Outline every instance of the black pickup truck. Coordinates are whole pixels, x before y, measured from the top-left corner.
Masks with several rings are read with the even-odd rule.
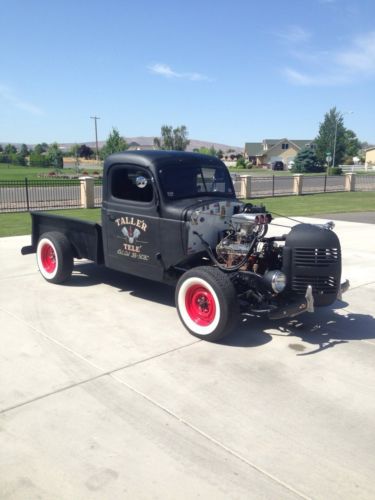
[[[267,229],[273,218],[264,208],[242,203],[236,199],[233,183],[225,165],[218,158],[193,153],[166,151],[138,151],[120,153],[109,156],[104,163],[103,183],[102,225],[95,223],[38,212],[32,213],[32,244],[21,249],[23,254],[36,253],[38,267],[43,277],[51,283],[63,283],[72,273],[74,259],[87,259],[111,269],[175,286],[175,302],[180,319],[190,333],[205,340],[216,341],[233,330],[241,314],[266,315],[273,319],[292,317],[306,311],[313,312],[315,306],[331,305],[349,285],[347,281],[341,285],[341,253],[339,240],[330,225],[296,224],[287,235],[267,237]]]

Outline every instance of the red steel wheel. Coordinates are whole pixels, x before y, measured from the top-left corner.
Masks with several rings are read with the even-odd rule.
[[[56,255],[54,247],[48,242],[45,242],[42,247],[41,250],[41,262],[44,269],[48,274],[52,274],[56,268],[57,264],[56,259]]]
[[[42,235],[38,243],[36,253],[38,268],[43,277],[48,281],[54,283],[63,283],[71,275],[73,267],[73,252],[70,242],[64,234],[57,232],[49,232]]]
[[[187,289],[185,297],[185,304],[187,312],[192,320],[199,325],[204,326],[209,326],[214,321],[216,312],[216,306],[214,297],[210,290],[204,286],[199,284],[193,284]]]
[[[208,266],[202,266],[190,270],[184,273],[180,278],[177,284],[175,296],[176,307],[181,321],[191,334],[199,338],[210,341],[216,341],[228,334],[235,326],[239,317],[239,309],[236,291],[232,282],[228,274],[217,268]]]

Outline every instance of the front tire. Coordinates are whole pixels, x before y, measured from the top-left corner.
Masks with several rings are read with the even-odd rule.
[[[216,341],[222,338],[231,332],[237,324],[239,316],[239,309],[236,291],[228,275],[224,272],[217,268],[207,266],[203,266],[188,271],[181,276],[177,284],[175,296],[176,307],[180,318],[184,325],[191,334],[201,339],[209,341]]]
[[[64,234],[57,232],[49,232],[42,235],[38,243],[36,252],[38,268],[43,277],[49,282],[57,284],[62,283],[70,277],[73,269],[73,254],[70,242]]]

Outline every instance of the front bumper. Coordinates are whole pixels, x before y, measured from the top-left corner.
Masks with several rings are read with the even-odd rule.
[[[306,291],[305,297],[294,301],[287,305],[279,307],[268,312],[268,317],[274,320],[291,317],[294,317],[304,312],[308,312],[312,313],[315,311],[314,304],[314,300],[311,285],[308,285]],[[342,299],[342,294],[348,290],[350,286],[349,280],[345,280],[345,282],[341,284],[337,295],[337,299],[340,300]]]

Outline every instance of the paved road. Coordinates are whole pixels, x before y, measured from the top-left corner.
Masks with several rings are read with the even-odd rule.
[[[54,185],[49,187],[28,187],[28,201],[31,209],[54,208],[58,208],[66,206],[80,206],[81,202],[79,185],[59,186]],[[27,196],[25,187],[21,188],[0,187],[0,212],[12,209],[25,209],[27,206]],[[102,200],[102,186],[94,186],[95,200]]]
[[[370,212],[353,212],[349,213],[331,214],[326,214],[317,216],[317,217],[326,219],[335,220],[355,222],[362,223],[375,224],[375,211]]]
[[[81,262],[67,286],[51,286],[37,274],[34,255],[22,257],[18,249],[29,242],[29,237],[0,238],[0,310],[1,332],[0,371],[0,499],[94,499],[115,498],[146,499],[152,498],[175,499],[273,499],[306,498],[323,499],[375,499],[375,396],[375,326],[373,306],[375,298],[375,225],[338,221],[336,228],[343,246],[344,274],[353,284],[344,301],[313,315],[306,314],[293,321],[272,322],[247,318],[232,336],[219,344],[210,344],[190,337],[178,321],[171,289],[152,282],[104,271],[90,264]],[[286,230],[275,226],[274,232]]]
[[[72,205],[79,206],[80,202],[80,185],[59,187],[54,185],[49,187],[29,187],[28,192],[30,207],[34,209],[48,207],[53,208],[62,205]],[[253,197],[269,196],[273,194],[293,194],[293,179],[291,176],[285,177],[280,176],[273,179],[272,176],[265,177],[255,176],[251,176],[251,192]],[[344,177],[336,176],[330,176],[325,182],[325,176],[315,176],[313,177],[304,177],[303,194],[323,192],[325,188],[327,192],[344,191]],[[26,189],[23,187],[6,187],[0,186],[0,211],[12,208],[26,207]],[[369,177],[361,176],[361,180],[357,180],[357,186],[359,190],[375,190],[375,176]],[[101,186],[95,186],[95,200],[101,200]],[[236,182],[235,187],[237,192],[240,193],[240,182]]]

